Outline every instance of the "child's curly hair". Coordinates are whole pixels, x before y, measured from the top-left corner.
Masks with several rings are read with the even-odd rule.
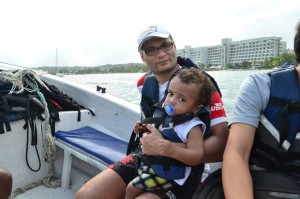
[[[191,68],[189,69],[183,69],[178,73],[178,77],[181,81],[182,83],[187,84],[196,84],[199,88],[199,98],[197,101],[197,103],[202,104],[210,104],[213,91],[213,87],[211,82],[208,76],[206,75],[201,71],[195,68]]]

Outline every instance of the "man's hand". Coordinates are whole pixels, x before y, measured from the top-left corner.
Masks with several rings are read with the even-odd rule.
[[[141,147],[144,153],[144,154],[149,155],[159,155],[159,151],[158,147],[159,143],[159,140],[164,139],[160,132],[152,125],[151,124],[147,124],[146,126],[149,131],[150,132],[144,132],[142,136],[142,138],[140,138]]]
[[[172,146],[175,146],[173,145],[172,145],[170,141],[165,139],[159,139],[158,141],[159,143],[158,148],[159,154],[163,156],[167,156],[167,157],[171,155],[172,151]]]

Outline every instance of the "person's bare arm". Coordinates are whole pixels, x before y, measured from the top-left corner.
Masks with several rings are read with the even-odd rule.
[[[2,168],[0,168],[0,199],[3,198],[9,198],[10,195],[12,190],[12,181],[13,183],[12,174],[10,172]]]
[[[211,136],[210,136],[204,140],[204,156],[202,159],[201,163],[216,162],[222,161],[223,153],[225,148],[229,130],[228,129],[227,124],[229,123],[225,122],[213,126],[212,128],[211,126]],[[163,138],[159,131],[157,129],[153,128],[152,132],[144,133],[142,138],[140,139],[144,153],[148,155],[159,155],[159,152],[157,147],[158,145],[158,140]],[[187,144],[183,143],[176,143],[172,142],[172,144],[185,148]]]
[[[222,170],[222,179],[224,191],[226,198],[233,199],[243,198],[248,199],[253,199],[253,186],[248,164],[250,154],[254,139],[255,133],[256,128],[250,125],[239,123],[235,123],[231,125],[230,133],[224,155]]]
[[[163,139],[160,139],[159,142],[158,148],[160,155],[166,156],[180,161],[188,165],[195,166],[200,164],[204,154],[203,143],[203,137],[202,132],[200,126],[195,126],[189,131],[186,145],[185,149],[180,146],[174,144],[173,145],[171,141]]]
[[[142,138],[140,138],[141,147],[145,155],[160,155],[158,148],[159,140],[164,139],[160,132],[150,124],[147,124],[146,127],[152,130],[146,131],[144,132]],[[186,148],[186,143],[179,143],[171,142],[171,144],[177,146],[177,147]]]
[[[211,130],[211,136],[207,137],[209,138],[204,139],[204,156],[202,159],[202,163],[217,162],[222,161],[223,155],[227,140],[229,131],[228,128],[228,124],[227,122],[223,122],[215,125],[211,127],[210,132]]]

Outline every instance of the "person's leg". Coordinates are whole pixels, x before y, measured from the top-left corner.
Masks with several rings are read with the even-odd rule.
[[[125,195],[126,185],[122,178],[112,169],[105,169],[100,173],[84,184],[75,195],[75,199],[109,199],[107,198],[114,199],[123,199]]]
[[[143,193],[136,197],[135,199],[160,199],[163,198],[153,193],[149,192],[144,192],[146,193]]]
[[[130,182],[127,186],[126,190],[126,194],[125,199],[134,199],[139,195],[144,192],[143,190],[139,189],[138,189],[135,187],[134,186],[132,182]]]
[[[10,196],[12,189],[12,176],[10,172],[4,169],[0,168],[0,199],[6,199]]]
[[[129,154],[119,161],[114,163],[97,175],[83,185],[75,195],[75,199],[108,199],[106,198],[113,199],[124,199],[125,195],[126,189],[127,184],[137,176],[137,167],[138,161],[137,157],[133,154]]]

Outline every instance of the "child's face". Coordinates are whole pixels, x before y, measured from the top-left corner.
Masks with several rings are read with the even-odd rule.
[[[171,80],[169,87],[167,96],[165,102],[170,104],[174,107],[175,111],[175,115],[185,114],[188,113],[192,112],[196,112],[197,110],[196,106],[197,106],[196,102],[199,98],[199,87],[195,84],[186,84],[182,83],[180,79],[176,76]]]

